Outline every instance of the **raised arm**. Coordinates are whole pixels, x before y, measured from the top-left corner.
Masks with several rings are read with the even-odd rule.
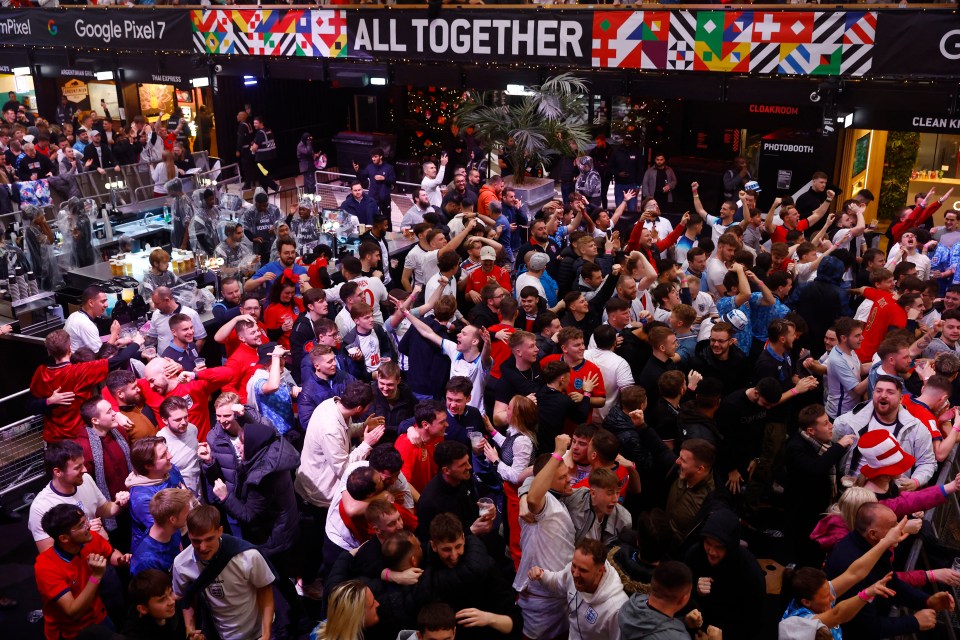
[[[835,192],[831,190],[827,190],[827,197],[824,201],[807,219],[809,225],[812,226],[818,222],[828,211],[832,203],[835,196]]]
[[[760,289],[762,295],[761,304],[763,306],[770,306],[774,304],[776,300],[772,292],[763,281],[751,271],[744,270],[741,274],[741,277],[745,276],[750,281],[754,282]]]
[[[403,309],[403,314],[410,322],[412,327],[416,329],[421,336],[439,346],[442,344],[442,338],[435,333],[432,329],[421,320],[408,311],[410,310]]]
[[[466,224],[465,224],[463,229],[443,247],[438,252],[438,256],[456,250],[477,224],[477,219],[472,219]]]
[[[626,210],[629,202],[637,197],[637,191],[632,189],[625,191],[621,204],[617,206],[611,220],[611,228],[615,228],[621,217]]]
[[[734,263],[730,269],[738,273],[738,290],[739,290],[734,302],[735,308],[738,308],[750,300],[751,291],[748,277],[742,264],[738,263]]]
[[[813,237],[810,241],[814,244],[819,246],[826,236],[828,230],[832,225],[836,217],[835,214],[829,214],[824,225],[821,228]]]
[[[699,185],[698,182],[692,182],[691,187],[694,206],[696,212],[703,217],[706,224],[712,226],[709,215],[703,206],[698,193],[698,189]]]
[[[568,449],[571,439],[568,434],[556,435],[554,451],[551,458],[534,478],[527,494],[527,504],[531,513],[538,514],[543,510],[547,493],[551,486],[559,465],[564,464],[561,459]]]
[[[764,229],[767,234],[772,236],[775,229],[775,222],[776,212],[779,208],[782,202],[782,199],[778,197],[773,201],[764,221]],[[746,195],[744,191],[740,192],[741,199]]]
[[[256,320],[251,315],[241,314],[231,319],[218,329],[214,336],[215,342],[222,344],[226,342],[230,335],[234,331],[236,323],[240,320],[244,319],[255,322]]]

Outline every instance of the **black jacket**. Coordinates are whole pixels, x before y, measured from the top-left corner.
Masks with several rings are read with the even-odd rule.
[[[731,510],[719,509],[708,516],[700,533],[701,537],[710,537],[721,542],[727,550],[726,556],[714,567],[709,562],[701,542],[687,552],[685,561],[692,571],[695,585],[700,577],[713,577],[710,593],[705,596],[695,593],[696,606],[691,603],[691,608],[699,608],[703,616],[704,626],[711,625],[721,628],[725,637],[751,640],[763,637],[764,626],[757,622],[763,619],[763,608],[766,592],[765,578],[756,559],[750,551],[740,546],[740,528],[738,516]]]
[[[635,146],[629,148],[622,146],[617,146],[613,152],[609,164],[610,172],[618,183],[630,185],[638,185],[641,179],[645,169],[643,165],[643,155],[640,149]]]
[[[831,469],[837,465],[846,453],[846,449],[837,443],[833,443],[830,448],[821,454],[819,448],[795,431],[787,441],[784,452],[784,461],[786,472],[784,487],[785,491],[786,504],[791,505],[792,519],[794,526],[804,529],[794,533],[799,537],[807,537],[816,525],[821,514],[827,510],[832,498]]]
[[[690,369],[698,372],[705,378],[709,377],[719,380],[723,385],[723,391],[725,395],[730,393],[742,387],[749,379],[751,374],[749,364],[743,352],[735,346],[730,346],[728,360],[722,361],[717,359],[709,347],[709,343],[704,343],[704,348],[698,348],[696,355],[690,360]]]
[[[891,617],[889,613],[892,606],[904,606],[912,611],[926,608],[927,594],[904,582],[895,574],[886,585],[897,594],[889,599],[876,598],[873,603],[867,603],[850,622],[842,625],[845,638],[886,638],[917,633],[919,625],[915,617],[909,615],[905,616]],[[849,566],[869,550],[873,546],[858,533],[854,531],[845,536],[834,548],[827,560],[824,570],[828,577],[832,579],[843,573]],[[886,552],[874,566],[866,578],[841,595],[837,594],[838,601],[851,597],[881,579],[892,570],[892,552]]]
[[[585,422],[591,411],[590,399],[585,397],[578,403],[574,402],[567,393],[545,386],[536,393],[538,417],[538,441],[543,443],[547,446],[554,441],[556,436],[565,431],[565,423],[569,422],[571,427]]]
[[[620,277],[611,275],[606,278],[594,297],[588,302],[589,312],[578,322],[569,311],[565,312],[561,318],[561,323],[564,327],[573,326],[581,329],[584,334],[584,344],[589,343],[593,330],[602,324],[603,313],[606,304],[613,294]]]
[[[678,417],[678,427],[682,441],[698,438],[706,440],[719,449],[723,440],[723,437],[714,418],[702,413],[692,401],[682,404]]]
[[[95,145],[91,143],[85,147],[83,157],[84,171],[94,171],[100,168],[108,169],[117,166],[117,162],[112,151],[109,144],[102,142],[100,148],[100,154],[98,154]],[[89,166],[85,166],[88,160],[94,160]]]
[[[401,423],[414,416],[414,410],[417,400],[410,388],[405,382],[400,382],[398,389],[398,397],[393,401],[389,401],[381,392],[376,382],[371,382],[374,398],[367,413],[359,418],[362,420],[371,415],[385,418],[386,433],[382,442],[394,442],[398,436],[398,428]]]
[[[449,374],[451,363],[437,345],[423,337],[417,330],[408,330],[400,341],[399,348],[400,353],[408,356],[409,370],[418,374],[409,376],[408,380],[411,390],[419,394],[431,396],[438,400],[444,397],[446,384],[449,380]],[[438,335],[445,338],[449,337],[448,329],[431,315],[423,320]]]
[[[420,539],[424,549],[429,548],[429,528],[433,518],[442,513],[450,513],[458,517],[467,532],[479,516],[479,509],[477,505],[478,495],[472,480],[462,482],[457,486],[452,486],[444,480],[442,474],[438,473],[425,487],[417,504],[418,524],[416,534]]]
[[[299,467],[300,457],[296,449],[273,429],[261,424],[254,424],[244,428],[244,460],[238,474],[238,486],[235,492],[229,493],[224,503],[227,512],[239,522],[245,540],[257,545],[265,556],[273,556],[294,546],[299,529],[299,514],[293,480],[293,472]]]

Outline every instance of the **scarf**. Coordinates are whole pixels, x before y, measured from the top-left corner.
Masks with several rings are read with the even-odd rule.
[[[95,482],[102,494],[112,500],[115,497],[110,494],[107,486],[104,467],[103,452],[100,436],[91,426],[86,428],[88,436],[95,473]],[[110,434],[117,442],[124,455],[129,473],[132,469],[129,446],[116,429],[111,429]],[[103,524],[108,531],[114,531],[117,527],[116,520],[112,518],[103,518]]]
[[[833,443],[822,443],[801,430],[799,433],[801,438],[802,438],[817,450],[817,455],[821,456],[831,449]],[[831,465],[828,475],[830,481],[831,493],[831,499],[836,498],[837,493],[836,476],[836,467]]]

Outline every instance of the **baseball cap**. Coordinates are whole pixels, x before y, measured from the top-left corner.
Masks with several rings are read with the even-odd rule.
[[[737,331],[743,330],[747,323],[748,319],[745,313],[737,308],[719,317],[721,321],[731,324]]]
[[[90,132],[90,134],[91,136],[96,137],[100,137],[101,134],[99,130],[95,129]]]
[[[762,191],[758,182],[754,180],[748,182],[744,185],[744,189],[748,191],[754,191],[758,193]]]
[[[480,260],[496,260],[496,251],[492,247],[488,246],[483,246],[480,251]]]
[[[545,268],[549,263],[549,257],[546,253],[540,252],[534,252],[528,259],[529,270],[539,271]]]

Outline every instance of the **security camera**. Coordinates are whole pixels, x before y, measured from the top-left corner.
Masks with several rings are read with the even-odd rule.
[[[217,74],[218,73],[222,72],[223,68],[221,64],[217,64],[215,65],[214,66],[214,70]],[[819,97],[816,99],[819,100]],[[811,99],[813,99],[812,96]]]
[[[819,92],[820,91],[815,91],[810,94],[809,98],[812,103],[817,103],[821,100],[821,96]]]

